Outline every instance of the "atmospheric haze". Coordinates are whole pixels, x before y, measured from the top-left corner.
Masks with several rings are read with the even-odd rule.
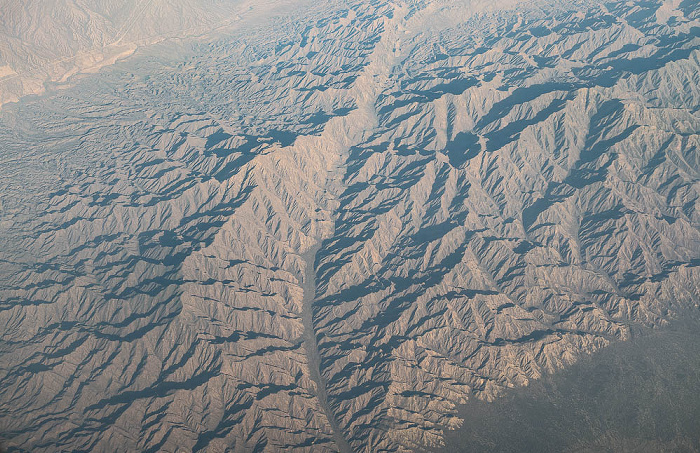
[[[520,438],[531,451],[700,451],[697,411],[686,402],[664,404],[663,395],[692,395],[700,380],[695,318],[700,319],[700,7],[698,0],[346,0],[54,0],[0,0],[0,445],[10,452],[332,452],[517,451]],[[609,408],[637,408],[617,418]],[[641,437],[639,426],[658,427]]]

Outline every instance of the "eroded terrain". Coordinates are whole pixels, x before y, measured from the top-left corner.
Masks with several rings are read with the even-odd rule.
[[[662,2],[337,2],[305,4],[195,39],[169,40],[143,47],[127,59],[42,96],[25,98],[0,110],[0,386],[0,431],[13,451],[419,451],[444,445],[445,431],[462,425],[457,407],[472,397],[487,400],[575,362],[581,355],[630,337],[637,328],[660,327],[700,302],[699,129],[700,88],[699,6],[687,0]]]

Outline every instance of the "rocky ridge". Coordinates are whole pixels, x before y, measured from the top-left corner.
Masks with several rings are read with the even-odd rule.
[[[572,363],[579,355],[629,337],[637,326],[662,326],[677,311],[700,303],[699,155],[698,7],[692,2],[469,2],[418,2],[329,3],[205,39],[157,44],[64,90],[5,106],[0,116],[1,229],[0,346],[0,429],[16,451],[352,451],[419,451],[442,445],[444,430],[460,427],[456,405],[472,397],[488,399]]]

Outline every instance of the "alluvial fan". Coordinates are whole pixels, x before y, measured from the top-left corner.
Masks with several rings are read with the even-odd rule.
[[[53,20],[33,2],[0,5],[0,34],[14,37],[0,44],[0,103],[0,128],[0,439],[9,451],[54,452],[258,451],[369,452],[424,451],[444,445],[444,432],[461,426],[457,406],[472,398],[489,400],[647,327],[660,327],[700,302],[700,5],[695,1],[448,0],[279,2],[157,0],[122,3],[88,0],[56,2]],[[59,25],[54,40],[23,35]]]

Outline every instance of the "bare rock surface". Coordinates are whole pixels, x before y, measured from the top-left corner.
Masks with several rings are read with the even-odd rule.
[[[134,53],[137,48],[166,40],[178,40],[202,36],[216,30],[230,30],[253,23],[277,10],[285,10],[292,2],[285,0],[273,2],[266,0],[253,2],[248,0],[141,0],[57,0],[49,2],[36,0],[8,0],[0,4],[0,105],[16,101],[25,95],[43,93],[47,85],[51,88],[68,85],[70,76],[94,72]]]
[[[638,328],[659,327],[700,303],[700,36],[700,6],[689,0],[635,2],[533,1],[293,2],[284,5],[153,0],[139,3],[55,2],[72,31],[68,40],[22,37],[45,22],[33,2],[4,4],[2,31],[21,37],[0,45],[4,67],[0,82],[0,100],[20,100],[0,110],[0,433],[11,451],[263,451],[366,452],[421,451],[444,445],[445,431],[462,425],[457,407],[472,397],[487,400],[575,362],[581,356],[630,337]],[[60,79],[88,68],[74,61],[51,71],[42,69],[59,48],[67,58],[128,39],[136,44],[129,57],[39,96],[16,80]]]

